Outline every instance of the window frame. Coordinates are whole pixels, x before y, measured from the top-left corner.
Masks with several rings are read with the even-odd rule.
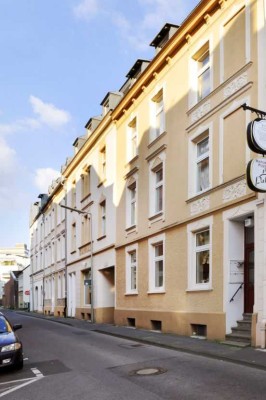
[[[203,194],[209,191],[212,187],[213,165],[213,127],[212,123],[201,127],[189,138],[188,155],[188,198],[189,198]],[[203,190],[198,191],[198,170],[197,172],[198,162],[205,157],[198,157],[197,154],[198,144],[208,137],[209,139],[209,148],[208,152],[209,166],[209,174],[208,172],[209,183],[208,187]],[[207,153],[204,154],[207,155]]]
[[[138,245],[136,244],[125,248],[126,256],[126,263],[125,280],[126,294],[130,295],[131,294],[138,294]],[[132,269],[135,269],[135,287],[132,287]],[[132,254],[135,254],[135,261],[133,264],[132,261]]]
[[[135,117],[132,117],[127,127],[127,161],[129,162],[135,158],[138,154],[138,123],[137,116],[133,116]]]
[[[147,293],[165,293],[165,277],[166,279],[165,270],[165,258],[166,254],[165,247],[165,234],[163,234],[149,239],[148,243],[149,249],[149,292]],[[160,262],[161,261],[163,262],[162,279],[162,285],[160,286],[156,286],[156,262]],[[163,253],[162,255],[156,256],[155,251],[156,251],[156,247],[160,245],[162,245]]]
[[[127,182],[126,193],[126,229],[128,229],[136,227],[137,223],[137,178],[138,177],[134,176]],[[134,221],[132,218],[133,213],[132,211],[134,207]],[[136,196],[132,197],[132,194],[134,190],[135,195]]]
[[[212,258],[212,244],[213,222],[213,217],[209,217],[202,220],[192,223],[187,226],[188,244],[188,287],[187,291],[204,291],[212,290],[212,277],[213,273]],[[209,251],[209,281],[205,282],[197,282],[197,254],[202,251]],[[209,244],[202,246],[197,246],[196,243],[197,234],[209,230]]]
[[[197,47],[193,47],[190,53],[189,64],[190,83],[189,98],[189,108],[191,108],[201,101],[204,101],[212,91],[213,89],[213,54],[212,56],[213,40],[211,36],[201,41]],[[208,84],[208,89],[205,95],[199,94],[199,81],[200,79],[206,71],[209,71]],[[201,58],[206,54],[208,54],[209,58],[208,62],[204,65],[200,66],[200,63],[205,60]]]
[[[150,143],[157,139],[158,138],[166,131],[165,100],[165,89],[166,88],[162,87],[161,88],[157,90],[155,96],[154,94],[150,100],[150,122],[151,126],[150,131]]]
[[[164,215],[165,209],[165,170],[166,172],[165,163],[165,152],[161,152],[155,157],[149,161],[149,219],[152,219]],[[159,187],[161,187],[162,199],[162,207],[160,210],[156,208],[156,198],[157,198],[156,194]],[[162,180],[156,182],[156,176],[157,172],[161,170],[162,168]]]

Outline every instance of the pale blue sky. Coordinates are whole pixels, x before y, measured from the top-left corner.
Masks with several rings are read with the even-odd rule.
[[[125,81],[125,76],[138,58],[151,59],[154,55],[154,49],[148,45],[166,22],[180,24],[197,4],[198,0],[0,0],[0,46],[1,50],[0,81],[0,246],[12,246],[19,241],[29,244],[29,214],[30,204],[36,201],[39,193],[46,192],[53,176],[65,161],[66,157],[73,154],[72,147],[75,138],[85,133],[84,127],[89,118],[101,113],[100,103],[108,91],[117,91]]]

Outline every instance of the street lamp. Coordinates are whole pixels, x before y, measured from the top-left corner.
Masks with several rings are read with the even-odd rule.
[[[61,203],[61,207],[71,211],[76,212],[79,214],[81,214],[88,215],[90,220],[90,229],[91,249],[91,322],[94,323],[94,296],[93,273],[93,247],[92,228],[92,213],[87,211],[81,210],[63,205]]]

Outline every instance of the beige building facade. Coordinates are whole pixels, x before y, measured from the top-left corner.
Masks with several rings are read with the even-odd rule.
[[[258,156],[248,148],[246,133],[248,123],[257,117],[248,107],[266,111],[266,0],[202,0],[181,25],[166,24],[150,44],[156,49],[152,61],[138,59],[126,76],[127,80],[117,92],[109,92],[102,101],[102,114],[91,118],[86,125],[86,133],[74,141],[74,155],[67,160],[61,171],[61,177],[53,188],[44,206],[37,205],[38,211],[31,223],[32,237],[38,237],[38,225],[45,221],[48,230],[43,238],[32,244],[32,281],[34,310],[90,320],[219,340],[245,340],[255,346],[265,347],[266,290],[265,194],[252,191],[246,183],[246,166],[251,159]],[[56,220],[61,205],[66,206],[60,223]],[[48,223],[50,213],[54,211],[55,229]],[[45,249],[43,262],[35,261],[41,249]],[[61,251],[56,259],[54,255],[53,244]],[[240,327],[249,326],[250,333]],[[233,328],[239,324],[238,334]]]
[[[157,51],[155,57],[112,114],[117,126],[117,184],[118,188],[116,298],[115,323],[187,335],[204,336],[210,339],[223,340],[243,318],[252,318],[252,344],[259,345],[264,344],[265,334],[262,285],[265,267],[263,263],[264,248],[261,216],[264,212],[264,195],[258,195],[247,187],[245,175],[247,162],[255,156],[248,147],[246,139],[246,125],[254,118],[249,111],[244,111],[242,105],[247,104],[265,111],[265,75],[259,62],[265,57],[265,20],[264,1],[202,1],[161,49],[160,41],[165,30],[152,41]],[[135,128],[137,140],[136,153],[127,152],[132,144],[132,126]]]

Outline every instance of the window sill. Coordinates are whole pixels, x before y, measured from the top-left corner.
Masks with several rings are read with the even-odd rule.
[[[124,230],[127,232],[137,231],[136,230],[136,225],[133,225],[128,227]]]
[[[157,138],[152,139],[148,145],[148,148],[150,148],[156,143],[163,137],[165,136],[167,132],[165,131],[161,133],[156,137]]]
[[[101,187],[106,181],[106,178],[105,178],[101,180],[100,180],[97,186],[97,188]]]
[[[210,286],[199,287],[201,286],[197,287],[195,287],[186,289],[186,292],[201,292],[203,291],[208,292],[213,291],[213,288]]]
[[[166,292],[164,288],[160,290],[158,288],[157,290],[155,289],[151,290],[147,292],[148,295],[161,294],[165,294]]]
[[[123,295],[128,296],[137,296],[138,294],[138,292],[127,292]]]
[[[162,211],[160,212],[159,212],[153,215],[148,218],[150,220],[148,221],[161,220],[163,217],[163,211]]]
[[[139,157],[138,153],[137,155],[136,155],[127,161],[127,165],[129,165],[135,162]]]
[[[102,239],[106,238],[106,235],[104,235],[102,236],[98,238],[97,237],[97,241],[104,240]]]
[[[82,203],[88,199],[91,195],[91,193],[89,193],[83,197],[80,201]]]

